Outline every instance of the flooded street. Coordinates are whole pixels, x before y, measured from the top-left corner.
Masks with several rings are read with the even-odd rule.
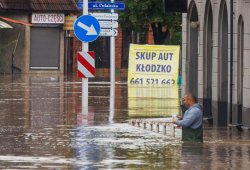
[[[170,116],[171,112],[180,109],[176,106],[171,106],[163,103],[169,103],[174,102],[169,99],[152,99],[128,98],[128,90],[125,78],[120,77],[116,79],[115,89],[115,97],[110,99],[110,89],[109,78],[100,76],[94,79],[89,79],[89,106],[87,115],[82,113],[81,100],[81,81],[74,77],[69,77],[50,75],[17,75],[13,77],[9,75],[0,75],[0,169],[84,169],[88,170],[103,169],[153,169],[157,170],[166,169],[214,169],[218,170],[227,169],[249,169],[250,165],[250,135],[249,130],[239,131],[232,127],[215,127],[205,124],[204,133],[204,144],[184,143],[180,142],[180,134],[175,137],[129,125],[128,120],[135,117],[145,117],[156,112],[162,117]],[[149,105],[149,103],[156,103],[156,105]]]

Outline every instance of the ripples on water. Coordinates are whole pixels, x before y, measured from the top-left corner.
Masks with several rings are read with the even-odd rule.
[[[109,98],[109,84],[101,79],[97,82],[90,82],[89,89],[89,114],[81,114],[81,85],[77,79],[66,80],[61,76],[24,76],[18,77],[13,80],[8,76],[0,76],[0,165],[0,169],[158,169],[249,169],[250,165],[250,148],[249,131],[240,132],[234,129],[228,128],[205,126],[204,135],[205,144],[182,143],[180,140],[180,135],[174,138],[169,135],[160,134],[129,125],[125,122],[130,118],[131,113],[138,113],[142,116],[146,112],[152,113],[156,112],[164,115],[166,112],[166,107],[161,100],[154,99],[154,103],[158,104],[157,108],[151,107],[144,103],[151,103],[145,99],[131,99],[137,102],[139,108],[135,105],[129,106],[129,101],[127,98],[127,85],[122,81],[118,81],[115,90],[115,98]],[[115,100],[115,110],[110,110],[110,101]],[[111,113],[113,113],[112,117],[113,121],[110,121]],[[149,107],[145,112],[145,106]]]

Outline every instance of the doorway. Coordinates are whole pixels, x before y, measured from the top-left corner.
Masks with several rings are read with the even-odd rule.
[[[228,47],[229,49],[228,42],[228,12],[225,0],[221,2],[220,10],[219,23],[219,44],[218,42],[219,47],[218,68],[218,107],[217,124],[220,126],[227,126],[228,122],[228,93],[229,85],[228,81],[229,77],[228,68],[229,60],[228,55]]]
[[[213,43],[213,19],[211,3],[210,1],[207,1],[205,13],[204,24],[204,47],[203,72],[203,79],[204,83],[203,90],[203,116],[209,118],[211,118],[212,114],[212,67],[212,63]]]
[[[190,16],[188,16],[188,45],[187,47],[188,53],[187,64],[188,62],[187,71],[187,75],[188,73],[187,79],[187,83],[188,81],[187,87],[188,91],[196,96],[198,96],[198,49],[199,41],[198,43],[199,27],[198,13],[196,5],[194,1],[192,1],[190,5],[190,7],[189,11]]]

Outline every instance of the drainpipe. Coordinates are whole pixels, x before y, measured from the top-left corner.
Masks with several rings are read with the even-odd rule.
[[[233,0],[230,0],[230,106],[229,119],[229,123],[232,124],[232,119],[233,103],[232,105],[233,99],[233,14],[234,16],[233,7]]]

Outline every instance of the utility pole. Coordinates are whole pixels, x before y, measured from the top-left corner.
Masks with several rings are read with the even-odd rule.
[[[232,114],[233,106],[231,105],[233,105],[232,101],[233,103],[233,19],[234,15],[233,6],[233,0],[230,0],[230,104],[229,119],[229,123],[232,124]]]
[[[82,78],[82,112],[83,114],[87,114],[88,112],[88,78]],[[83,0],[83,15],[88,15],[88,0]],[[88,52],[89,48],[89,46],[88,42],[82,42],[82,51],[87,52]]]
[[[115,38],[116,37],[112,36],[110,38],[110,111],[109,122],[112,123],[113,123],[114,114],[115,104],[115,99],[114,101],[115,93]],[[114,9],[113,9],[109,12],[114,13]],[[114,0],[110,0],[110,2],[114,2]]]

